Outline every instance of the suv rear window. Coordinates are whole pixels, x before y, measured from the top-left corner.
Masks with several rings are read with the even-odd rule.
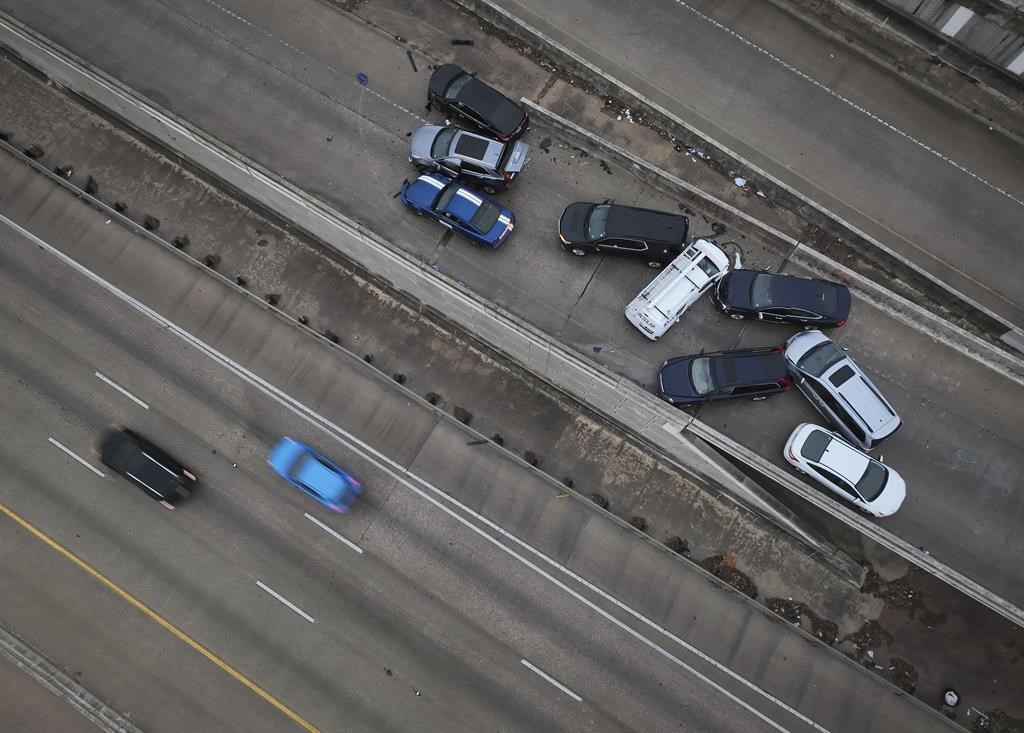
[[[820,377],[825,371],[846,358],[845,353],[830,341],[825,341],[812,348],[800,361],[798,365],[800,369],[804,370],[816,377]]]
[[[499,218],[501,211],[497,206],[487,201],[483,201],[480,207],[471,219],[470,224],[478,231],[482,233],[487,233],[492,228]]]

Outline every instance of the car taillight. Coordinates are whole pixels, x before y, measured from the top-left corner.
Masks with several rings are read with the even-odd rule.
[[[513,173],[507,171],[503,173],[503,179],[505,184],[507,185],[511,182],[513,177]]]
[[[783,377],[780,381],[783,387],[787,388],[791,386],[791,380],[787,377]]]
[[[837,327],[841,327],[841,326],[845,325],[846,321],[845,319],[838,322]]]
[[[798,461],[797,457],[790,448],[787,448],[787,453],[788,457],[794,461]]]
[[[506,227],[503,231],[496,239],[492,241],[492,247],[498,247],[507,236],[511,232],[514,227],[514,220],[510,220]]]

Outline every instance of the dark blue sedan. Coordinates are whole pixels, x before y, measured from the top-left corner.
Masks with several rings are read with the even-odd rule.
[[[337,512],[346,512],[362,492],[361,484],[352,476],[305,444],[285,436],[273,446],[268,456],[268,462],[279,475],[327,507]]]
[[[515,225],[515,217],[511,211],[488,198],[477,193],[463,184],[437,173],[431,173],[421,176],[413,182],[404,182],[401,189],[401,198],[404,204],[418,214],[433,218],[443,225],[466,237],[475,245],[496,249],[502,246],[508,238]]]

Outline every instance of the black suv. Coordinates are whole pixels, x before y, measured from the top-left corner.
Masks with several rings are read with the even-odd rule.
[[[842,284],[813,278],[742,269],[730,271],[718,284],[712,296],[722,310],[734,319],[753,318],[770,322],[825,327],[835,327],[844,325],[849,315],[851,304],[851,296],[848,288]]]
[[[522,135],[528,124],[528,115],[521,107],[487,84],[475,78],[475,74],[470,73],[453,64],[444,64],[434,71],[429,82],[428,102],[437,103],[442,111],[450,111],[467,120],[478,127],[494,135],[504,143]]]
[[[559,220],[559,236],[563,249],[577,256],[584,256],[592,252],[627,255],[644,258],[650,267],[659,268],[677,258],[685,249],[688,230],[688,219],[684,216],[647,209],[607,203],[602,204],[578,202],[567,206]]]
[[[788,389],[791,383],[782,346],[726,351],[673,358],[663,363],[659,375],[659,396],[670,403],[681,406],[694,403],[743,397],[761,401],[768,396]]]
[[[188,497],[198,479],[178,461],[150,442],[131,430],[119,426],[104,434],[99,449],[102,463],[123,476],[170,509],[177,499]]]

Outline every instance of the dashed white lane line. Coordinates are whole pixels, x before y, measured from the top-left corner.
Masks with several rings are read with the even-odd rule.
[[[149,405],[145,402],[138,398],[122,387],[104,375],[98,372],[95,372],[95,376],[119,392],[139,405],[144,409],[149,410]]]
[[[525,659],[521,659],[521,663],[528,668],[550,683],[578,702],[582,702],[582,698],[571,690],[537,667]]]
[[[326,532],[345,544],[357,553],[362,554],[363,550],[357,545],[317,519],[305,512],[304,516],[310,521],[318,526]]]
[[[681,0],[673,0],[681,7],[692,13],[711,25],[723,31],[796,75],[902,137],[974,179],[983,185],[1000,194],[1019,205],[1024,206],[1024,200],[981,177],[962,164],[952,159],[901,129],[819,81],[715,19]]]
[[[101,477],[105,477],[104,473],[93,466],[53,438],[49,436],[48,440],[52,444],[97,475]]]
[[[293,611],[311,623],[315,623],[315,619],[287,599],[270,588],[261,581],[257,581],[257,585],[263,590],[288,607]]]
[[[243,24],[264,35],[271,40],[308,59],[322,66],[331,72],[340,76],[346,75],[330,65],[312,56],[301,49],[274,35],[238,14],[211,0],[204,0],[210,5]],[[422,124],[426,124],[427,120],[410,110],[365,85],[361,85],[364,91],[397,109],[411,116]],[[355,75],[349,77],[354,83],[359,84]]]

